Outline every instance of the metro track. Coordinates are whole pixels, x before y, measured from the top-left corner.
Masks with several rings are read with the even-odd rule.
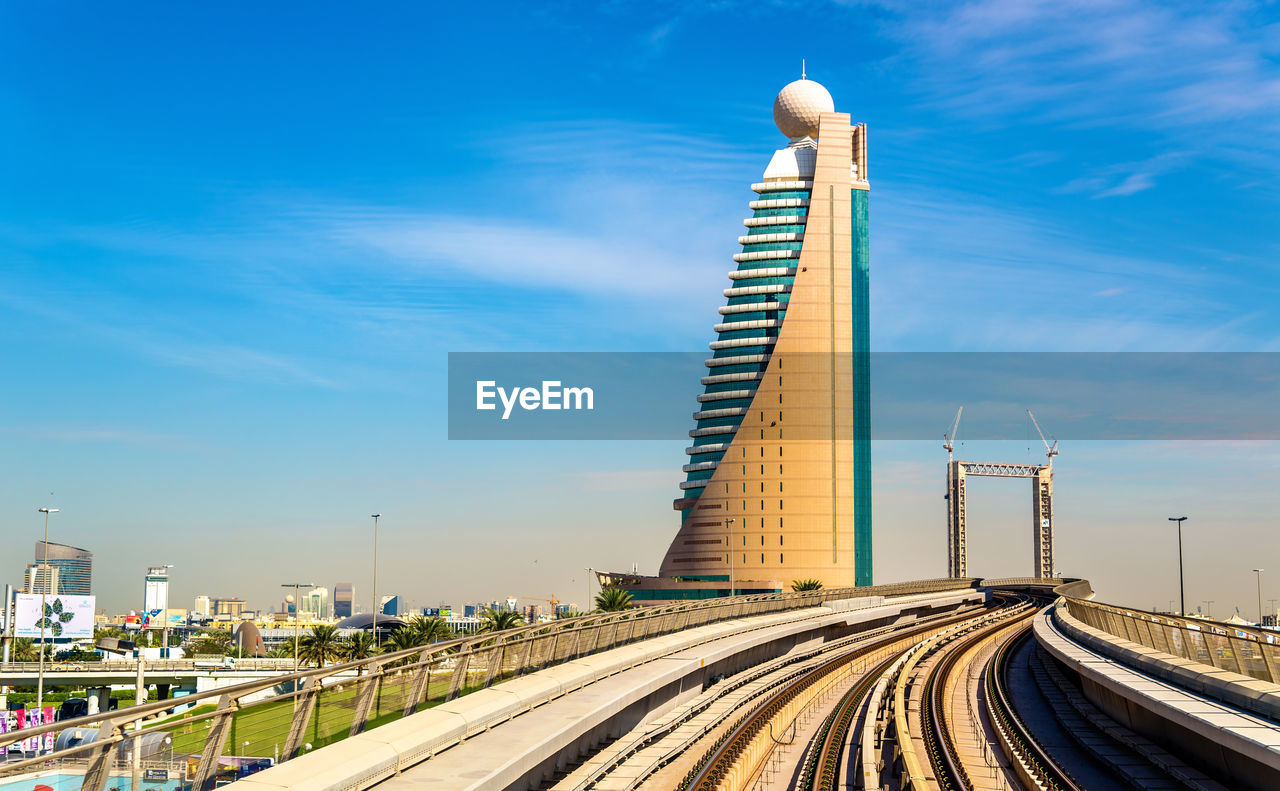
[[[677,791],[714,791],[719,788],[750,743],[758,736],[779,710],[801,692],[844,665],[887,645],[944,630],[990,614],[990,609],[982,613],[965,615],[891,634],[874,643],[835,657],[778,689],[758,706],[746,714],[707,751],[697,765],[677,787]],[[861,700],[875,679],[866,684],[863,678],[845,698],[854,702]],[[896,657],[892,656],[878,666],[880,674]],[[832,759],[828,753],[820,757],[824,765]],[[851,708],[845,705],[845,714]],[[861,695],[851,696],[860,690]],[[867,676],[876,674],[874,669]]]
[[[995,590],[987,608],[897,630],[889,627],[814,650],[787,670],[747,671],[758,687],[748,698],[704,717],[695,734],[677,739],[652,738],[596,770],[588,782],[564,787],[622,789],[659,788],[681,791],[769,791],[785,788],[801,791],[848,791],[859,788],[901,791],[1082,791],[1085,787],[1040,740],[1018,712],[1009,689],[1012,658],[1031,637],[1030,620],[1045,603],[1045,597]],[[643,767],[625,760],[648,748]],[[662,727],[673,733],[678,721]]]

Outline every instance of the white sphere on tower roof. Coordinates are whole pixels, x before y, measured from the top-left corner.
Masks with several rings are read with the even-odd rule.
[[[773,109],[775,123],[779,130],[789,138],[817,137],[819,129],[819,121],[821,113],[834,111],[834,102],[829,92],[819,83],[802,77],[784,87],[776,97]]]

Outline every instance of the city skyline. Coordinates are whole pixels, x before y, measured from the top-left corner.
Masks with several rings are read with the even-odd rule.
[[[444,438],[444,350],[695,350],[704,347],[749,185],[776,139],[768,104],[779,87],[798,76],[800,61],[871,131],[876,154],[871,338],[873,350],[1278,350],[1276,196],[1276,85],[1274,12],[1247,6],[1211,9],[1126,3],[1068,11],[977,3],[926,12],[882,5],[814,10],[619,8],[515,14],[482,27],[460,9],[382,8],[350,21],[318,13],[297,31],[284,11],[265,9],[261,28],[246,29],[233,11],[158,8],[125,12],[85,6],[69,17],[37,9],[9,9],[3,37],[13,124],[2,133],[14,152],[0,195],[0,359],[13,374],[0,396],[0,524],[10,537],[0,569],[15,586],[41,528],[37,506],[55,506],[49,540],[94,551],[94,591],[106,609],[132,609],[147,564],[172,563],[172,599],[237,595],[265,605],[292,579],[353,580],[358,606],[370,606],[369,513],[384,513],[378,589],[430,602],[511,595],[583,598],[585,567],[655,571],[671,535],[670,500],[685,439],[628,444],[624,467],[598,443],[450,443]],[[1187,515],[1188,599],[1250,609],[1254,575],[1279,550],[1269,492],[1280,462],[1275,442],[1064,442],[1055,480],[1059,566],[1114,601],[1148,608],[1177,590],[1169,516]],[[938,414],[939,442],[873,442],[876,582],[945,575],[942,438],[951,410]],[[1024,489],[983,481],[970,508],[970,570],[981,575],[1029,574]],[[966,456],[1012,462],[1041,456],[1030,442],[966,443]],[[774,41],[770,12],[815,29],[803,47]],[[423,52],[420,33],[445,23],[459,38]],[[586,514],[616,513],[604,527]]]

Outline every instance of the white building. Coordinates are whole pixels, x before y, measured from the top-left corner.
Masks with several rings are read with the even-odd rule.
[[[144,583],[144,595],[143,614],[159,610],[163,615],[168,609],[168,571],[171,566],[155,566],[148,567]]]

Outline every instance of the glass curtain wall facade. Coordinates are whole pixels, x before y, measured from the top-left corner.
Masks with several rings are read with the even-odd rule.
[[[48,593],[62,595],[92,595],[92,567],[93,553],[85,549],[51,542],[47,543],[48,566],[56,570],[57,590]],[[46,550],[46,543],[38,540],[35,544],[35,557],[36,565],[43,564]]]

